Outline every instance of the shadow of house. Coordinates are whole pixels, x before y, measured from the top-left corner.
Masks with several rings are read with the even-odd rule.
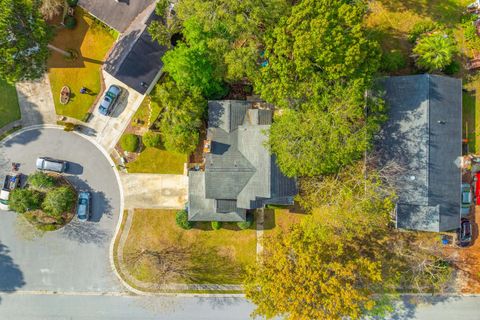
[[[385,78],[381,81],[386,92],[385,100],[389,108],[389,120],[384,126],[377,142],[377,146],[383,162],[394,161],[403,169],[401,174],[393,177],[398,196],[396,208],[396,224],[398,228],[435,232],[456,230],[460,223],[460,194],[461,172],[459,166],[459,159],[462,153],[462,87],[461,80],[435,75],[420,75]]]
[[[267,204],[288,205],[293,204],[293,197],[297,192],[296,181],[284,176],[277,167],[274,156],[269,153],[265,146],[268,137],[268,133],[273,117],[273,111],[262,104],[258,104],[247,101],[229,100],[209,101],[208,105],[209,115],[207,139],[211,141],[211,148],[205,151],[204,171],[189,171],[189,189],[188,212],[190,221],[246,221],[247,210],[262,208]]]
[[[22,271],[19,268],[14,262],[12,258],[8,255],[9,251],[8,247],[0,243],[0,292],[4,292],[11,293],[17,290],[22,287],[26,284],[24,278]]]

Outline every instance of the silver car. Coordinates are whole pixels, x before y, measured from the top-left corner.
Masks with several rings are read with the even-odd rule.
[[[36,161],[36,167],[38,170],[47,171],[51,171],[59,173],[65,172],[68,168],[68,163],[67,161],[59,160],[47,157],[38,157]]]

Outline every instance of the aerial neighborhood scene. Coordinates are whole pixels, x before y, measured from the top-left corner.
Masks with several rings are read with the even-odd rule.
[[[480,0],[80,0],[0,0],[0,319],[436,319],[480,319],[480,99]]]

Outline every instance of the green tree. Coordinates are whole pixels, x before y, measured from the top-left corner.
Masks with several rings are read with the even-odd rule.
[[[61,215],[62,213],[70,211],[73,207],[75,203],[76,199],[76,194],[71,188],[67,187],[59,187],[49,191],[46,195],[42,205],[43,210],[47,213],[56,216]]]
[[[242,1],[232,0],[206,0],[202,1],[188,0],[182,0],[174,7],[179,19],[183,21],[184,28],[182,32],[188,45],[192,46],[201,38],[205,43],[217,67],[223,78],[229,81],[238,81],[250,76],[258,71],[258,64],[260,48],[263,47],[263,37],[279,22],[280,18],[288,14],[291,6],[290,1],[282,0],[246,0]]]
[[[43,198],[41,193],[37,191],[28,189],[14,189],[10,194],[9,201],[9,205],[10,209],[16,212],[20,213],[24,213],[28,211],[35,210],[39,209],[41,205]]]
[[[163,58],[164,65],[164,69],[172,77],[179,87],[185,88],[187,90],[200,90],[203,95],[208,98],[221,98],[226,92],[222,78],[222,74],[219,70],[210,52],[203,41],[191,46],[181,42],[172,50],[167,51]]]
[[[284,109],[281,114],[276,116],[270,130],[269,143],[271,152],[275,154],[277,163],[284,174],[290,177],[301,176],[312,176],[333,173],[346,166],[363,156],[363,152],[368,149],[371,144],[373,135],[379,128],[380,123],[384,120],[384,107],[381,101],[369,99],[368,104],[368,117],[366,117],[365,100],[360,90],[353,87],[344,88],[337,86],[328,94],[324,93],[323,98],[315,103],[304,103],[298,110]]]
[[[368,38],[364,26],[364,18],[368,7],[364,1],[336,0],[328,1],[302,0],[293,7],[291,15],[281,21],[272,33],[266,36],[265,58],[268,63],[262,70],[255,82],[256,91],[260,92],[262,98],[281,107],[296,107],[305,101],[320,99],[325,91],[328,91],[332,83],[340,82],[344,86],[350,86],[352,82],[357,87],[368,85],[379,66],[380,52],[378,43]]]
[[[161,144],[161,137],[159,133],[151,131],[147,131],[142,137],[142,140],[143,144],[147,147],[159,147]]]
[[[33,174],[31,174],[28,178],[28,183],[33,187],[39,189],[49,189],[54,187],[55,185],[55,179],[52,177],[43,172],[39,171],[38,171]]]
[[[199,136],[199,131],[202,126],[207,104],[205,100],[197,89],[188,91],[176,85],[174,81],[167,77],[163,82],[156,86],[155,92],[152,96],[152,100],[158,103],[161,109],[159,121],[159,125],[164,146],[168,150],[187,154],[193,152],[198,144]]]
[[[163,17],[163,21],[158,21],[154,19],[148,27],[148,31],[152,38],[152,39],[156,41],[161,45],[171,48],[171,40],[173,35],[181,31],[181,22],[173,15],[169,9],[170,5],[170,0],[162,0],[157,2],[156,9],[156,14],[161,17]]]
[[[442,70],[448,66],[453,62],[454,57],[458,52],[457,45],[452,35],[448,35],[442,32],[437,32],[423,36],[418,40],[413,50],[413,52],[416,64],[419,68],[431,72],[437,70]]]
[[[41,17],[37,5],[39,1],[15,0],[0,0],[0,78],[12,83],[22,80],[40,78],[46,70],[46,62],[48,55],[48,50],[47,45],[50,38],[50,34],[47,26]]]

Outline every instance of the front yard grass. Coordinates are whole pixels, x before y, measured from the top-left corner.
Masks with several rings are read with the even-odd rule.
[[[147,173],[170,174],[183,174],[184,170],[184,163],[187,162],[187,155],[154,148],[150,148],[146,147],[134,161],[127,164],[126,166],[129,173]]]
[[[245,266],[255,263],[256,255],[256,238],[255,223],[249,230],[240,230],[234,223],[230,224],[224,223],[221,230],[212,230],[209,222],[199,223],[191,230],[184,230],[178,227],[175,222],[175,210],[136,209],[133,221],[124,250],[124,257],[139,250],[156,250],[173,246],[181,246],[191,249],[191,255],[185,263],[189,265],[189,272],[191,276],[187,278],[178,277],[174,283],[239,284],[243,281]],[[154,280],[152,266],[146,263],[135,268],[127,262],[126,266],[131,275],[142,281],[150,282]]]
[[[74,13],[77,20],[77,26],[72,30],[64,29],[60,29],[51,43],[54,46],[67,51],[72,50],[78,53],[78,58],[72,61],[67,60],[61,53],[53,51],[48,61],[48,73],[57,114],[76,118],[81,120],[85,114],[90,109],[101,89],[101,68],[107,53],[114,43],[115,39],[106,29],[100,26],[85,12],[77,6]],[[71,98],[69,103],[65,105],[60,104],[59,98],[61,89],[65,85],[69,86],[72,93]],[[80,88],[85,87],[91,91],[91,94],[80,94]]]
[[[0,104],[0,128],[13,121],[17,120],[21,118],[20,112],[16,90],[14,85],[12,85],[0,79],[0,95],[1,99]]]

